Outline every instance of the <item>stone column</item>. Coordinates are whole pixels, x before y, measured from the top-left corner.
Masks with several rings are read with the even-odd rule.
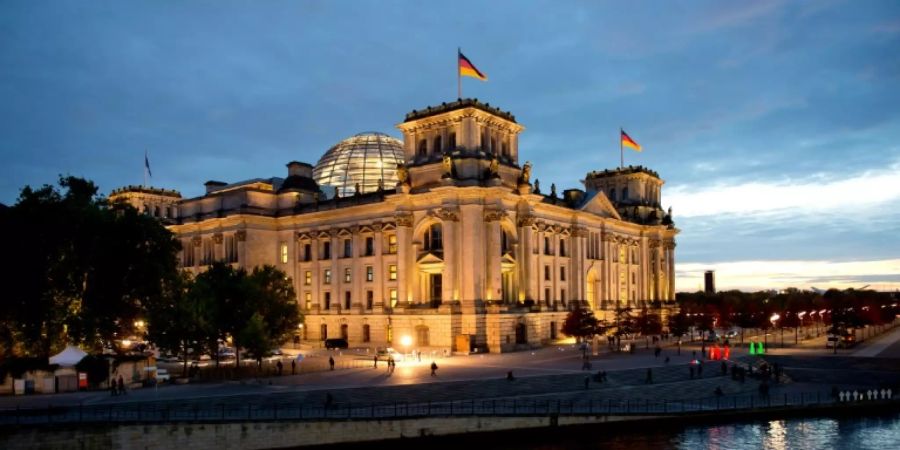
[[[533,283],[532,276],[532,266],[534,259],[532,244],[533,246],[532,225],[534,220],[533,216],[527,215],[520,216],[517,221],[518,229],[518,245],[516,254],[518,273],[518,283],[519,297],[534,300],[535,304],[539,304],[539,295],[536,295],[536,287]]]
[[[412,246],[412,233],[413,217],[411,213],[399,213],[395,215],[397,227],[396,231],[398,247],[397,260],[398,278],[397,282],[398,298],[398,304],[405,304],[410,302],[413,294],[410,290],[411,282],[411,265],[410,261],[415,257],[415,250]]]
[[[668,243],[667,249],[668,251],[668,272],[669,276],[668,281],[668,296],[666,300],[674,300],[675,296],[675,257],[674,253],[675,245],[674,241]]]
[[[308,264],[307,268],[311,273],[312,277],[311,282],[311,291],[313,309],[320,309],[322,305],[322,294],[320,274],[320,265],[319,261],[320,255],[320,247],[321,243],[316,231],[311,234],[311,260]],[[308,324],[304,326],[310,326]]]
[[[499,221],[503,216],[503,211],[485,211],[484,216],[484,226],[486,237],[485,243],[486,267],[486,279],[485,300],[495,300],[502,299],[502,290],[501,285],[502,281],[501,268],[500,264],[501,260],[500,249],[501,229]]]
[[[458,281],[458,274],[459,258],[458,249],[461,244],[461,237],[458,232],[458,227],[459,215],[458,211],[443,208],[437,212],[439,217],[442,221],[442,228],[444,233],[443,240],[443,249],[444,269],[442,275],[442,302],[449,302],[458,299],[459,292]]]
[[[383,258],[384,250],[384,236],[381,223],[373,225],[374,235],[374,252],[373,273],[374,279],[372,283],[372,288],[374,292],[373,307],[373,312],[380,313],[384,313],[384,306],[387,302],[388,297],[385,292],[385,281],[387,274],[384,268]]]

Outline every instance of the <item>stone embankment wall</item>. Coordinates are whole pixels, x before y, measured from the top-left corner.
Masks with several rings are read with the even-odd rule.
[[[334,444],[478,432],[485,432],[584,424],[599,424],[623,419],[618,417],[593,416],[589,417],[545,417],[452,417],[371,421],[328,421],[225,423],[120,424],[110,425],[59,425],[0,429],[0,448],[10,450],[72,448],[77,449],[176,449],[205,450],[289,448],[312,445]]]

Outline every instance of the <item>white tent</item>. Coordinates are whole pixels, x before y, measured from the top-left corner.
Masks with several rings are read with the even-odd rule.
[[[64,367],[70,367],[74,366],[84,358],[88,354],[78,348],[73,346],[67,346],[63,351],[49,358],[49,364],[57,364]]]

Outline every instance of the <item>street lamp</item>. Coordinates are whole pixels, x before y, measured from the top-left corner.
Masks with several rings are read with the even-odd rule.
[[[799,343],[798,342],[799,336],[799,330],[802,326],[803,317],[808,313],[806,311],[802,311],[798,313],[797,312],[798,320],[798,327],[794,329],[796,330],[795,337],[795,344]]]
[[[400,339],[400,343],[404,348],[404,354],[407,355],[409,354],[409,348],[412,344],[412,340],[411,336],[407,335],[403,335]]]
[[[770,321],[772,324],[772,328],[774,329],[777,320],[778,321],[780,319],[780,315],[777,313],[773,313],[771,317],[770,316]],[[782,349],[783,347],[783,332],[782,334]]]

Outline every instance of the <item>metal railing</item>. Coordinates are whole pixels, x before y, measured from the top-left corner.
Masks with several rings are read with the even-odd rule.
[[[143,403],[65,406],[34,408],[21,408],[0,410],[0,425],[58,424],[64,423],[161,423],[193,421],[214,422],[265,421],[399,419],[433,417],[500,416],[668,415],[707,413],[722,411],[750,411],[774,408],[798,408],[831,406],[848,403],[883,403],[900,401],[897,397],[868,397],[862,395],[853,400],[844,401],[825,392],[803,392],[777,395],[736,395],[685,400],[630,400],[500,399],[421,402],[371,403],[366,404],[346,403],[327,405],[297,404],[281,402],[249,403],[215,403],[211,402],[183,404],[161,403]]]

